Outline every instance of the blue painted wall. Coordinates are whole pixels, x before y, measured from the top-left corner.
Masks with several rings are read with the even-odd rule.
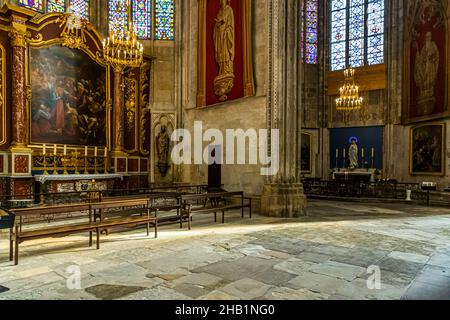
[[[362,166],[362,149],[364,147],[365,159],[368,163],[368,168],[372,167],[371,162],[372,164],[372,148],[375,148],[374,168],[383,169],[383,143],[384,127],[380,126],[375,127],[363,127],[334,129],[330,129],[330,169],[336,168],[336,149],[339,149],[338,168],[344,168],[343,155],[343,149],[346,149],[346,159],[345,168],[349,167],[348,156],[348,151],[350,144],[350,140],[352,137],[356,137],[358,141],[359,155],[359,165]]]

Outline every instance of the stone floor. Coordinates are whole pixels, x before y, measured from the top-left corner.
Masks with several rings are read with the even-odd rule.
[[[241,220],[239,213],[231,213],[225,225],[211,223],[211,216],[195,217],[193,231],[179,230],[174,226],[162,227],[158,240],[146,238],[141,230],[114,234],[103,238],[101,251],[86,248],[87,237],[83,235],[27,242],[21,245],[21,264],[16,267],[7,261],[7,233],[0,233],[0,299],[284,299],[450,299],[450,209],[417,207],[400,204],[362,204],[338,202],[310,201],[308,207],[308,217],[297,220],[280,220],[258,216],[251,220]],[[374,288],[379,278],[381,289]]]

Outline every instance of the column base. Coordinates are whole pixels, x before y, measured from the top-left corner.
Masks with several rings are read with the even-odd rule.
[[[261,215],[270,217],[287,218],[296,218],[306,216],[306,205],[307,201],[303,191],[303,185],[300,183],[275,183],[273,184],[268,184],[264,185],[263,192],[261,196]]]

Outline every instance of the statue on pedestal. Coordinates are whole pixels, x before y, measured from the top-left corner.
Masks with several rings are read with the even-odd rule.
[[[350,169],[355,169],[359,167],[358,158],[358,150],[357,139],[355,138],[351,138],[351,145],[350,145],[348,153],[349,155]]]

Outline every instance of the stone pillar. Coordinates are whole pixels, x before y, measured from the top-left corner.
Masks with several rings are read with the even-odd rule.
[[[25,70],[26,61],[25,57],[27,45],[27,35],[26,26],[27,25],[12,21],[11,27],[11,31],[9,35],[11,39],[12,55],[12,135],[12,143],[13,147],[24,148],[27,144],[27,94],[28,88],[26,83]]]
[[[112,142],[112,157],[114,168],[116,173],[128,173],[127,160],[128,156],[126,152],[124,147],[125,119],[124,102],[123,85],[123,68],[117,66],[114,70],[114,92],[112,114],[112,127],[113,131]]]
[[[28,148],[28,114],[27,109],[29,100],[31,95],[29,86],[26,82],[26,58],[29,35],[26,25],[26,18],[19,17],[12,15],[10,19],[10,30],[9,34],[12,51],[12,70],[11,74],[12,88],[11,133],[12,142],[10,150],[10,167],[9,172],[11,177],[10,188],[10,194],[14,195],[11,202],[26,205],[33,201],[33,180],[31,176],[32,164],[32,150]]]
[[[300,56],[300,37],[301,19],[300,0],[274,0],[268,1],[269,29],[268,58],[269,64],[267,103],[267,128],[279,130],[280,140],[279,152],[280,168],[278,175],[270,177],[266,179],[261,198],[261,214],[274,217],[297,217],[304,216],[306,212],[306,200],[300,180],[301,172],[300,159],[301,141],[301,116],[302,92],[301,88],[303,73],[302,60]],[[276,152],[276,149],[272,147],[271,152]]]

